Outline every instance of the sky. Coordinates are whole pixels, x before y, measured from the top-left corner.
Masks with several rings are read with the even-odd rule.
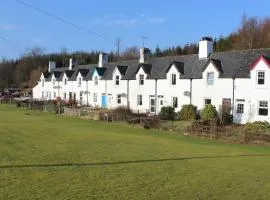
[[[270,0],[264,0],[257,1],[251,0],[226,0],[222,1],[212,0],[203,0],[205,1],[193,0],[184,1],[178,0],[113,0],[100,0],[98,1],[80,0],[0,0],[1,4],[0,19],[0,58],[17,58],[21,55],[28,49],[35,47],[43,47],[46,53],[59,52],[64,48],[71,52],[80,50],[89,51],[95,50],[107,52],[116,50],[115,42],[117,38],[121,40],[120,50],[135,45],[141,48],[142,44],[141,36],[145,36],[145,46],[153,50],[158,46],[162,49],[170,46],[183,45],[188,42],[198,42],[202,36],[210,36],[214,37],[225,36],[234,31],[240,26],[241,16],[245,13],[248,17],[255,16],[262,18],[269,16]],[[67,24],[36,10],[26,6],[19,2],[26,3],[64,20],[73,23],[73,25]],[[77,28],[72,25],[78,26],[81,28]]]

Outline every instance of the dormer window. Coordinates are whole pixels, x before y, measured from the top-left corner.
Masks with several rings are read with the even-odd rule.
[[[82,81],[80,76],[78,79],[78,87],[81,87],[81,81]]]
[[[41,80],[42,84],[42,87],[44,87],[44,79]]]
[[[214,72],[208,72],[207,75],[207,85],[213,85],[214,83]]]
[[[119,85],[120,80],[120,76],[117,75],[115,78],[115,85]]]
[[[145,75],[141,74],[139,76],[139,85],[144,85],[144,76]]]
[[[172,74],[171,77],[171,85],[176,85],[176,74]]]
[[[257,71],[257,84],[260,85],[264,85],[265,83],[265,71]]]
[[[67,85],[67,79],[65,77],[64,81],[64,85]]]
[[[94,78],[94,85],[98,85],[98,77],[96,75]]]
[[[53,85],[54,87],[55,83],[55,79],[52,79]]]

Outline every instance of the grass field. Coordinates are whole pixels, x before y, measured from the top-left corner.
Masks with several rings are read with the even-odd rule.
[[[0,104],[0,199],[6,200],[11,199],[55,199],[59,200],[68,199],[246,199],[270,199],[270,149],[267,147],[230,144],[214,141],[200,140],[189,137],[180,136],[165,132],[129,127],[125,125],[82,120],[57,116],[46,113],[36,112],[11,108]]]

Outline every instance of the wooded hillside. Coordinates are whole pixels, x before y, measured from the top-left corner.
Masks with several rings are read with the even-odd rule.
[[[2,59],[0,63],[0,88],[11,87],[20,87],[25,88],[34,86],[39,78],[41,73],[42,72],[47,70],[49,61],[56,61],[57,67],[68,66],[69,58],[71,57],[79,62],[79,64],[84,64],[97,63],[99,52],[97,51],[87,52],[81,51],[70,53],[64,50],[58,53],[45,53],[44,49],[37,47],[24,53],[20,58],[13,60]],[[256,17],[247,17],[243,15],[239,28],[227,36],[221,36],[218,38],[214,38],[214,50],[219,51],[240,50],[249,49],[266,48],[270,47],[270,18],[260,19]],[[198,43],[188,43],[183,46],[179,45],[162,49],[157,46],[155,50],[152,52],[152,56],[156,57],[178,55],[184,55],[198,53]],[[139,53],[139,48],[135,46],[126,49],[118,55],[114,52],[109,52],[109,61],[125,60],[130,59],[138,59]]]

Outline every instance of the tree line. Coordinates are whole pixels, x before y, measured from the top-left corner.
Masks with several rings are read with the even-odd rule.
[[[48,61],[55,61],[57,66],[57,67],[64,66],[68,66],[70,57],[78,61],[78,64],[84,65],[82,64],[98,63],[99,51],[85,52],[87,51],[80,51],[69,53],[66,49],[62,49],[59,53],[45,53],[44,48],[36,47],[27,51],[17,59],[2,59],[0,63],[0,88],[12,87],[31,88],[36,85],[37,80],[39,79],[41,73],[47,70],[48,66]],[[221,36],[218,38],[214,38],[214,51],[244,50],[249,49],[266,48],[270,47],[270,18],[266,18],[260,19],[256,17],[248,17],[244,14],[241,19],[241,23],[238,29],[226,36]],[[196,43],[188,43],[183,46],[179,45],[161,49],[157,46],[151,54],[152,57],[156,57],[180,55],[197,54],[199,49],[198,44]],[[108,54],[109,62],[134,59],[138,59],[139,55],[139,47],[133,46],[126,49],[119,53],[113,51]]]

